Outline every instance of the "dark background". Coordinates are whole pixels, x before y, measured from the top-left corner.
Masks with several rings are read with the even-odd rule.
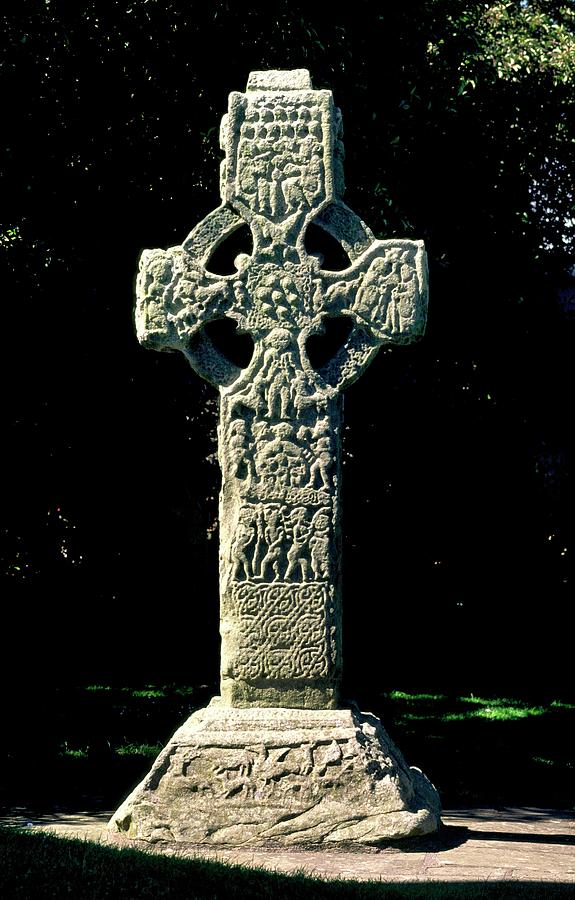
[[[556,85],[544,72],[515,81],[496,77],[487,62],[477,59],[473,20],[452,22],[459,3],[353,4],[347,11],[283,0],[260,8],[221,2],[52,2],[17,3],[3,21],[0,262],[3,299],[4,468],[2,513],[3,657],[10,679],[33,683],[99,679],[217,683],[218,661],[216,394],[180,358],[142,350],[133,335],[133,282],[141,249],[180,244],[198,221],[219,203],[217,130],[231,90],[243,90],[251,69],[307,67],[316,87],[331,88],[344,115],[347,202],[379,236],[424,238],[430,260],[430,319],[426,338],[414,348],[383,352],[346,396],[344,511],[345,691],[363,701],[373,687],[541,693],[565,697],[572,686],[569,461],[572,443],[573,254],[566,210],[570,206],[569,139],[561,119],[573,97],[573,82]],[[471,18],[485,4],[465,4]]]

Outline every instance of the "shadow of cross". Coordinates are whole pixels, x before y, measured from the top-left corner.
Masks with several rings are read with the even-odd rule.
[[[329,90],[313,90],[307,70],[251,72],[245,93],[230,93],[228,112],[222,119],[221,205],[198,224],[181,247],[143,251],[137,280],[137,335],[144,347],[182,351],[195,370],[220,389],[219,456],[222,472],[220,507],[221,694],[224,705],[316,708],[337,707],[341,667],[341,626],[340,441],[343,389],[360,376],[382,344],[404,344],[418,339],[424,331],[427,301],[426,257],[422,241],[376,239],[370,230],[343,202],[341,116]],[[215,345],[204,326],[227,317],[254,340],[253,356],[246,368],[238,368]],[[313,369],[305,348],[309,337],[323,332],[325,320],[345,316],[352,325],[347,339],[322,368]],[[344,271],[324,271],[321,256],[306,253],[305,232],[312,222],[340,242],[351,263]],[[239,228],[247,224],[251,230],[254,252],[236,257],[234,274],[219,276],[205,268],[216,249]]]

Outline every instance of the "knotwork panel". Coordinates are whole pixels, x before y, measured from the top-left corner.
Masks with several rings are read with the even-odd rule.
[[[235,620],[237,649],[234,664],[234,676],[250,681],[258,679],[284,680],[325,678],[334,664],[335,650],[330,622],[330,594],[328,586],[323,584],[256,584],[247,582],[232,585],[230,617]]]

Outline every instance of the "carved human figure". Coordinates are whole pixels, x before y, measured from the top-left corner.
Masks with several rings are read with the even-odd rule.
[[[286,205],[290,211],[303,207],[306,203],[306,198],[301,181],[302,172],[300,167],[291,162],[284,166],[282,186],[284,198]]]
[[[283,214],[285,207],[285,203],[282,188],[282,173],[281,168],[275,165],[271,174],[271,211],[273,216],[276,217]]]
[[[253,457],[250,451],[248,429],[247,422],[243,419],[236,419],[231,422],[229,439],[230,457],[230,470],[231,474],[242,480],[246,481],[249,488],[253,475]]]
[[[309,486],[315,489],[317,480],[316,476],[319,475],[320,487],[322,486],[328,490],[330,487],[330,469],[332,464],[331,443],[329,434],[325,434],[320,436],[311,444],[315,457],[314,461],[310,467],[310,471]]]
[[[254,176],[256,183],[258,201],[259,209],[264,215],[271,212],[270,195],[270,182],[268,174],[269,161],[272,155],[271,151],[264,151],[254,159],[253,164]]]
[[[280,337],[278,342],[267,351],[264,357],[264,367],[262,371],[262,380],[266,377],[267,383],[264,389],[264,397],[267,401],[267,414],[269,419],[288,419],[290,411],[290,380],[295,375],[296,371],[291,352],[280,350]]]
[[[256,507],[255,516],[256,538],[252,561],[252,574],[254,578],[259,578],[261,561],[267,550],[265,535],[266,517],[266,508],[260,505]]]
[[[322,177],[322,165],[317,147],[312,147],[312,156],[306,170],[305,183],[305,190],[308,203],[312,205],[317,196],[321,193]]]
[[[329,519],[324,510],[320,510],[312,519],[312,535],[309,541],[311,553],[311,568],[316,579],[320,580],[328,578],[329,568]]]
[[[308,542],[310,534],[310,525],[307,519],[307,508],[299,506],[290,511],[291,537],[291,545],[287,553],[288,566],[285,575],[285,580],[299,580],[294,577],[298,566],[300,570],[300,582],[308,581],[309,566],[308,551]]]
[[[314,391],[303,371],[298,370],[290,383],[290,396],[293,407],[299,420],[305,411],[313,408],[318,415],[325,413],[327,407],[327,403],[329,392]]]
[[[283,547],[285,536],[281,514],[279,509],[273,509],[268,513],[268,517],[264,532],[265,541],[268,549],[261,563],[260,576],[265,581],[268,571],[268,567],[272,568],[274,581],[281,580],[280,563],[283,553]]]
[[[254,380],[242,394],[242,401],[270,420],[287,420],[292,418],[290,383],[297,373],[298,367],[292,345],[292,336],[286,328],[278,327],[273,329],[267,337],[266,344],[261,367]],[[287,317],[289,313],[288,307],[284,307],[285,295],[280,283],[274,290],[274,283],[267,276],[267,283],[257,290],[257,299],[264,312],[269,316],[273,310],[274,317],[281,316]]]
[[[235,534],[235,538],[232,549],[233,578],[239,580],[242,574],[246,580],[250,578],[252,574],[251,561],[250,556],[247,551],[254,543],[256,538],[256,532],[254,511],[248,507],[244,507],[240,509],[238,525]]]
[[[273,435],[270,423],[264,419],[255,419],[252,425],[252,431],[255,442],[255,450],[260,451],[262,447],[264,447],[266,443],[272,439]]]

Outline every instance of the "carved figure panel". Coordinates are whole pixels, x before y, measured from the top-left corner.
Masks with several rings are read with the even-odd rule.
[[[238,194],[253,211],[273,219],[281,219],[305,207],[311,207],[324,198],[323,156],[324,152],[320,106],[311,99],[298,102],[261,95],[248,105],[240,128],[238,151]]]
[[[292,506],[275,503],[256,503],[240,507],[238,523],[234,530],[234,539],[230,547],[231,582],[245,581],[286,582],[329,581],[331,507],[321,507],[314,511],[307,506]]]
[[[299,804],[312,803],[327,786],[342,790],[353,781],[357,764],[357,755],[350,741],[345,739],[331,739],[274,747],[259,746],[236,748],[216,746],[180,751],[170,766],[189,782],[189,789],[201,797],[222,801],[288,802],[296,799]]]

